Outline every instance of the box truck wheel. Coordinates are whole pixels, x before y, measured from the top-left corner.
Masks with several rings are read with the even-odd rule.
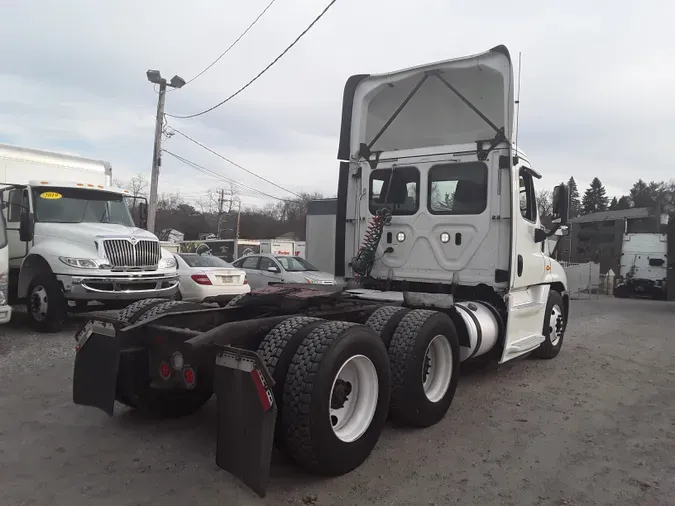
[[[453,399],[459,378],[460,366],[459,344],[455,326],[447,314],[428,310],[413,310],[404,316],[393,335],[389,349],[389,357],[392,371],[391,416],[397,422],[412,426],[427,427],[439,422],[445,415]]]
[[[317,327],[302,341],[291,363],[284,387],[283,406],[283,433],[287,450],[294,461],[311,472],[335,476],[350,472],[366,460],[377,442],[385,424],[389,405],[390,376],[387,352],[380,338],[370,328],[350,322],[330,321]]]
[[[300,344],[314,328],[323,324],[325,320],[309,317],[291,317],[274,327],[264,338],[257,351],[275,382],[273,389],[274,397],[278,407],[278,412],[275,430],[276,434],[276,441],[281,450],[285,450],[282,432],[283,402],[284,387],[289,368]]]
[[[549,294],[543,326],[543,333],[545,340],[532,354],[534,358],[549,359],[555,358],[560,351],[562,346],[565,328],[565,320],[563,299],[561,294],[557,291],[551,290]]]
[[[387,349],[389,347],[392,337],[398,325],[402,319],[410,310],[401,306],[385,306],[374,311],[366,322],[365,325],[372,329],[383,341]]]
[[[190,415],[199,410],[211,397],[213,393],[213,381],[211,377],[200,376],[200,370],[197,370],[198,382],[192,390],[173,389],[169,390],[151,389],[148,374],[148,353],[125,354],[121,353],[117,381],[116,400],[125,405],[139,410],[157,418],[175,418]],[[139,322],[159,315],[182,310],[201,309],[202,305],[194,303],[161,299],[159,304],[144,306],[149,309],[139,316],[136,321]]]
[[[31,282],[28,289],[27,312],[30,323],[34,328],[40,332],[56,332],[61,330],[67,307],[67,303],[56,278],[51,273],[43,273],[36,276]]]

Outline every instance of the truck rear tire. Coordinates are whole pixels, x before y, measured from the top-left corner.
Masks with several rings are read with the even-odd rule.
[[[551,290],[549,294],[543,326],[543,333],[545,340],[532,354],[533,358],[546,359],[554,359],[558,354],[562,346],[565,328],[565,319],[563,299],[561,294],[557,291]]]
[[[66,313],[67,303],[60,286],[55,276],[48,273],[38,274],[31,282],[28,289],[27,312],[30,324],[35,330],[45,333],[57,332],[61,330]]]
[[[144,299],[136,301],[132,303],[120,311],[116,317],[117,320],[129,324],[133,324],[144,313],[153,307],[162,303],[167,302],[167,299],[155,298],[151,298],[149,299]]]
[[[364,325],[370,328],[379,335],[386,347],[388,349],[394,333],[398,325],[403,318],[410,310],[401,306],[385,306],[374,311]]]
[[[116,400],[123,404],[158,418],[176,418],[191,415],[200,409],[213,396],[213,382],[211,378],[202,377],[193,390],[165,390],[151,388],[148,373],[148,357],[146,353],[141,361],[136,362],[138,355],[126,355],[122,353],[118,372]],[[161,301],[156,305],[147,304],[143,309],[147,309],[141,314],[136,313],[135,323],[160,315],[180,310],[200,309],[201,304],[179,301],[173,301],[165,299],[154,299]]]
[[[273,392],[278,408],[276,428],[276,440],[279,447],[285,450],[283,443],[282,419],[283,415],[283,393],[287,375],[294,356],[301,343],[313,329],[325,323],[323,319],[308,317],[291,317],[274,327],[266,336],[258,348],[258,352],[274,381]]]
[[[332,476],[348,473],[363,463],[373,450],[385,425],[389,405],[390,387],[390,374],[387,353],[381,339],[365,326],[343,321],[328,321],[317,327],[302,341],[291,363],[285,383],[283,399],[283,427],[284,443],[292,459],[310,472]]]
[[[429,427],[439,422],[446,414],[453,400],[459,378],[460,368],[459,342],[455,326],[447,314],[428,310],[413,310],[404,316],[394,333],[389,349],[389,356],[392,374],[392,387],[390,413],[393,420],[406,425],[418,427]]]

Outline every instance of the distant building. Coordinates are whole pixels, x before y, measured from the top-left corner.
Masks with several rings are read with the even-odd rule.
[[[617,274],[619,269],[623,234],[628,233],[666,233],[668,217],[662,214],[655,208],[646,207],[621,210],[599,212],[573,218],[569,222],[569,236],[558,246],[558,259],[574,263],[595,262],[600,263],[600,273],[606,273],[610,268]]]

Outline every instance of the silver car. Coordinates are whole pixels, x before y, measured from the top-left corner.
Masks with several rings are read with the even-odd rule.
[[[231,263],[234,267],[244,270],[251,289],[261,288],[273,283],[302,283],[328,285],[337,285],[335,278],[332,274],[320,271],[303,258],[295,256],[290,256],[266,254],[255,254],[242,257]]]

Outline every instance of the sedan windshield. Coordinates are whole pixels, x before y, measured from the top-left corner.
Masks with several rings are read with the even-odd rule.
[[[208,255],[186,254],[180,254],[179,256],[186,262],[189,267],[203,268],[206,267],[217,267],[228,268],[232,267],[232,266],[220,258],[215,256]]]
[[[123,195],[110,192],[76,188],[50,187],[40,187],[33,190],[33,197],[36,220],[41,222],[58,223],[111,223],[131,227],[135,226],[124,199]]]
[[[285,256],[277,256],[276,259],[283,267],[287,271],[292,272],[315,271],[319,270],[305,260],[299,257]]]

